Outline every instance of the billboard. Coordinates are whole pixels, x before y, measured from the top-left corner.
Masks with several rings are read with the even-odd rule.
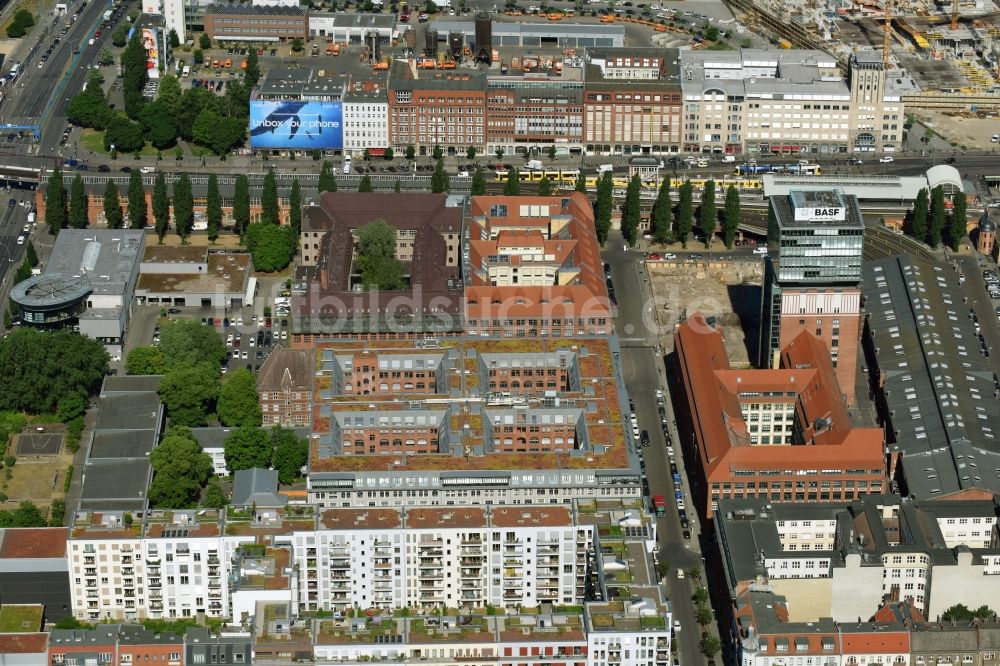
[[[155,28],[143,28],[141,34],[141,40],[146,52],[147,60],[147,72],[150,79],[159,79],[159,59],[157,37]]]
[[[342,119],[342,103],[338,101],[274,101],[252,100],[250,111],[250,146],[254,149],[292,149],[296,150],[329,149],[339,149],[343,148]]]

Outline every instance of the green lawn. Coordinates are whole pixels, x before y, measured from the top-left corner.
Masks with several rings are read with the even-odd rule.
[[[6,605],[0,608],[0,633],[38,632],[40,630],[43,610],[42,606],[28,605]]]
[[[90,128],[84,129],[80,139],[80,143],[83,148],[97,154],[104,155],[108,155],[109,151],[105,150],[104,145],[104,132]],[[157,149],[146,143],[140,153],[142,156],[155,157],[158,153]],[[119,152],[119,157],[127,157],[130,155]],[[164,153],[165,157],[172,154],[169,150]]]

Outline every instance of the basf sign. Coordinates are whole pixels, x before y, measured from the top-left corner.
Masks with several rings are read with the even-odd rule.
[[[295,150],[330,149],[339,149],[343,148],[342,115],[342,103],[338,101],[311,102],[297,101],[272,101],[252,100],[250,111],[250,146],[254,149],[291,149]]]

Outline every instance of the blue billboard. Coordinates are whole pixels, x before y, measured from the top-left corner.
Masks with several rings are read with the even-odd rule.
[[[343,145],[342,118],[342,103],[338,101],[272,101],[252,100],[250,111],[250,146],[254,149],[288,149],[301,150],[324,149],[341,149]]]

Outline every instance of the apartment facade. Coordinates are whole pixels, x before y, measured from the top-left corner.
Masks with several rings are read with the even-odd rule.
[[[593,546],[593,530],[588,526],[575,526],[570,510],[562,507],[492,507],[413,508],[404,513],[395,509],[330,509],[320,515],[320,531],[293,534],[294,560],[302,573],[297,598],[303,609],[342,611],[351,608],[411,608],[511,606],[534,607],[544,602],[563,604],[578,603],[583,597],[587,553]]]
[[[840,75],[836,60],[821,51],[742,49],[734,52],[686,51],[681,54],[680,76],[684,100],[684,122],[683,145],[685,152],[771,154],[831,154],[897,150],[902,139],[903,107],[900,96],[887,90],[881,57],[873,54],[858,53],[851,57],[847,79]]]
[[[262,421],[265,426],[306,426],[310,424],[311,410],[313,363],[308,351],[291,349],[281,346],[274,348],[261,365],[257,378],[257,391],[262,417]]]
[[[584,116],[584,83],[580,66],[564,67],[562,62],[542,62],[543,68],[537,68],[538,61],[525,58],[523,69],[504,75],[490,75],[487,81],[487,117],[486,154],[493,157],[499,149],[504,155],[523,155],[549,151],[552,146],[560,155],[578,154],[582,151]]]
[[[371,154],[382,152],[389,147],[389,115],[388,96],[386,88],[377,84],[358,84],[348,88],[344,95],[342,108],[343,118],[343,151],[360,156],[366,149]]]
[[[389,144],[396,150],[402,152],[408,145],[413,145],[419,155],[430,155],[435,145],[452,154],[465,154],[470,146],[481,152],[486,148],[486,108],[487,88],[485,75],[472,72],[454,72],[431,70],[418,70],[416,61],[397,60],[391,64],[388,95],[389,123]]]
[[[635,48],[610,48],[606,49],[588,49],[585,69],[584,148],[587,154],[612,155],[658,154],[675,153],[680,150],[682,136],[681,127],[682,95],[678,64],[679,51],[675,49]]]

